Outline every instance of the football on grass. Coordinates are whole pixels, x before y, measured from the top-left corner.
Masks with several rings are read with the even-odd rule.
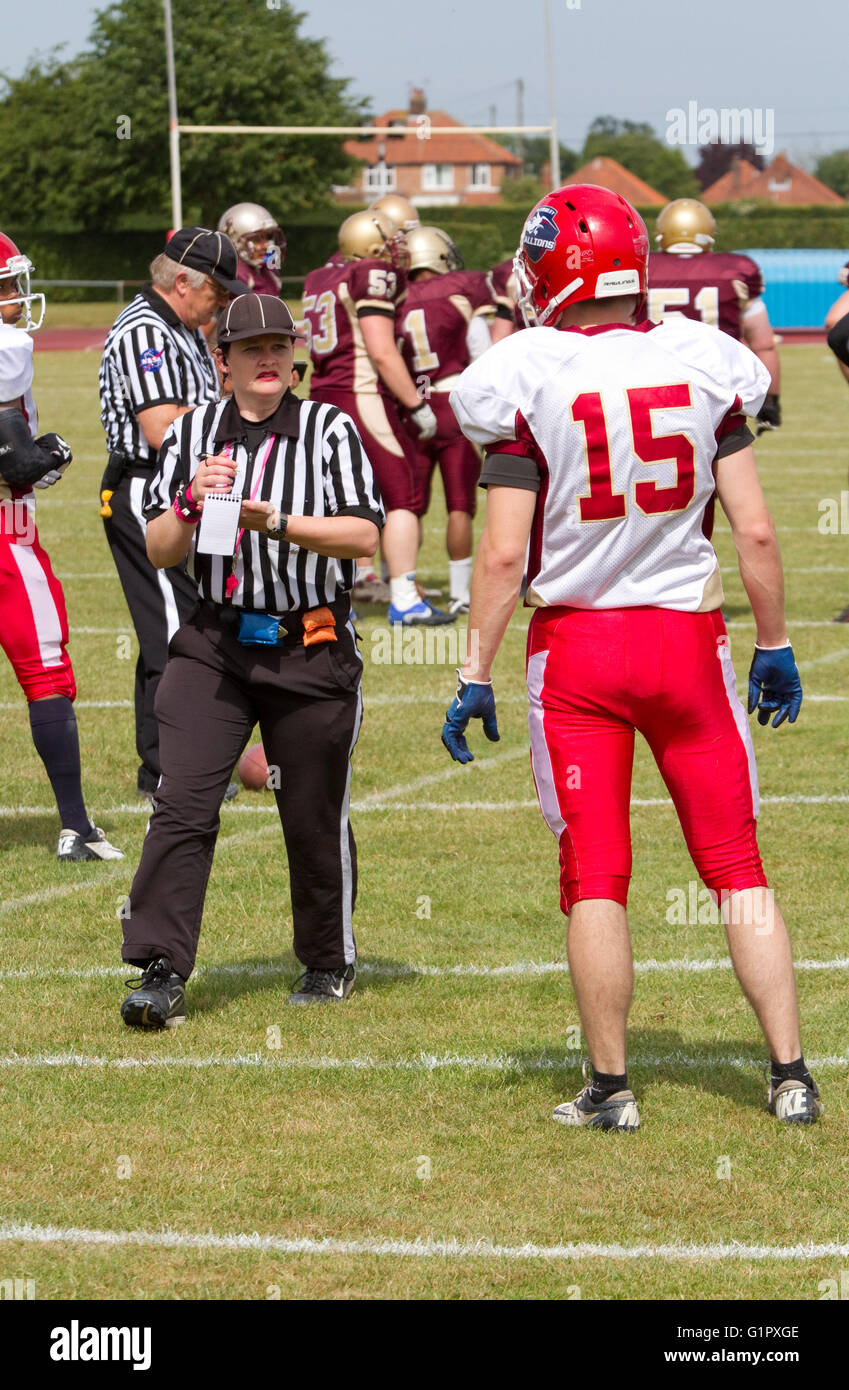
[[[252,790],[261,790],[266,788],[269,771],[263,746],[260,742],[245,751],[238,763],[238,774],[245,788]]]

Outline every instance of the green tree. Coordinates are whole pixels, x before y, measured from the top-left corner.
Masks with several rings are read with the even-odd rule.
[[[849,148],[833,152],[820,158],[815,167],[815,176],[843,198],[849,197]]]
[[[15,189],[15,220],[24,223],[43,219],[48,212],[53,223],[66,220],[88,228],[113,226],[123,215],[142,213],[168,222],[170,177],[164,27],[161,0],[119,0],[95,16],[88,52],[65,64],[54,53],[15,80],[5,79],[0,109],[0,134],[13,166],[4,170],[8,186]],[[179,117],[184,124],[303,125],[360,124],[365,106],[347,96],[348,81],[329,77],[329,57],[323,42],[304,38],[298,31],[303,17],[284,0],[273,10],[262,0],[217,0],[215,7],[198,6],[191,0],[172,0]],[[327,204],[333,183],[348,183],[353,165],[336,137],[181,136],[184,218],[215,224],[221,211],[235,201],[252,200],[268,205],[277,217]]]
[[[694,172],[679,149],[674,148],[657,138],[650,125],[603,116],[596,119],[590,127],[581,155],[582,164],[597,156],[609,156],[669,199],[687,196],[698,197],[700,189]]]

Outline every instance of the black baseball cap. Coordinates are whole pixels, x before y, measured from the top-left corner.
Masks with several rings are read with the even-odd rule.
[[[286,336],[294,340],[305,340],[306,335],[298,330],[288,306],[276,296],[250,292],[233,301],[220,313],[218,342],[222,344],[267,334]]]
[[[207,274],[219,285],[235,297],[245,294],[246,286],[237,277],[238,258],[233,244],[225,234],[197,226],[178,228],[164,248],[164,254],[181,265]]]

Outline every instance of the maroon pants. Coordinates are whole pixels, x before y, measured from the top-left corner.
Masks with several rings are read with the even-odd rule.
[[[361,663],[351,623],[337,617],[337,642],[312,646],[244,647],[210,607],[204,605],[174,636],[156,698],[162,772],[142,856],[123,915],[123,960],[139,965],[164,955],[185,979],[193,970],[207,884],[220,824],[219,811],[230,774],[258,722],[270,771],[279,770],[275,792],[288,857],[295,953],[306,967],[338,970],[356,959],[352,920],[356,891],[356,848],[348,817],[352,753],[361,723]],[[265,865],[278,865],[280,852],[273,840],[258,837],[255,844],[245,843],[237,861],[246,894],[261,889]],[[247,815],[240,831],[247,836],[258,822]]]

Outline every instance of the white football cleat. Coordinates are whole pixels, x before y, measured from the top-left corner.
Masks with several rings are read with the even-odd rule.
[[[60,862],[71,862],[124,859],[124,853],[109,843],[102,829],[95,827],[88,837],[68,829],[61,830],[58,844],[57,857]]]
[[[768,1105],[770,1112],[782,1123],[797,1125],[812,1125],[823,1115],[825,1107],[819,1098],[819,1093],[815,1083],[812,1089],[801,1080],[787,1079],[776,1087],[770,1082]]]

